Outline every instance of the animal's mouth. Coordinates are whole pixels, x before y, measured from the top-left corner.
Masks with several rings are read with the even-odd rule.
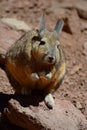
[[[50,66],[50,65],[54,65],[56,62],[56,58],[53,56],[45,55],[42,59],[44,63]]]
[[[55,62],[55,58],[51,57],[50,57],[45,61],[49,64],[55,64],[56,60]]]

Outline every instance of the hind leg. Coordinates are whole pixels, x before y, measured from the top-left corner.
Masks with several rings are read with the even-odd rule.
[[[48,93],[45,97],[44,101],[45,101],[46,106],[50,109],[53,109],[55,102],[54,104],[54,99],[52,94],[50,93]]]

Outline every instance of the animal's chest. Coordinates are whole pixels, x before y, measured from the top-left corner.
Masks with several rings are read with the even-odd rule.
[[[10,72],[14,79],[23,87],[29,87],[33,89],[43,89],[47,87],[52,81],[52,78],[47,78],[42,74],[38,73],[38,79],[37,77],[33,77],[32,74],[33,73],[30,67],[28,66],[22,67],[24,66],[17,65],[13,62],[12,62],[9,60],[6,65],[6,70],[7,68],[8,72]]]

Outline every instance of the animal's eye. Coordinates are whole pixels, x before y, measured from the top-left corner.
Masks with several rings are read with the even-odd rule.
[[[38,45],[45,45],[45,41],[40,41],[40,44]]]
[[[57,45],[57,48],[59,48],[59,45]]]
[[[34,41],[39,41],[40,39],[40,37],[39,36],[35,36],[31,39]]]

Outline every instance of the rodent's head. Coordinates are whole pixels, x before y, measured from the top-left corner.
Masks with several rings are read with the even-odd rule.
[[[45,65],[52,65],[52,66],[57,63],[59,62],[60,56],[60,52],[59,43],[60,43],[58,39],[59,34],[62,29],[63,25],[63,21],[62,20],[58,20],[54,30],[52,31],[48,31],[45,27],[44,17],[42,17],[40,24],[40,29],[36,31],[36,34],[38,35],[33,36],[31,41],[32,47],[32,51],[31,49],[32,56],[36,62],[41,63]]]

